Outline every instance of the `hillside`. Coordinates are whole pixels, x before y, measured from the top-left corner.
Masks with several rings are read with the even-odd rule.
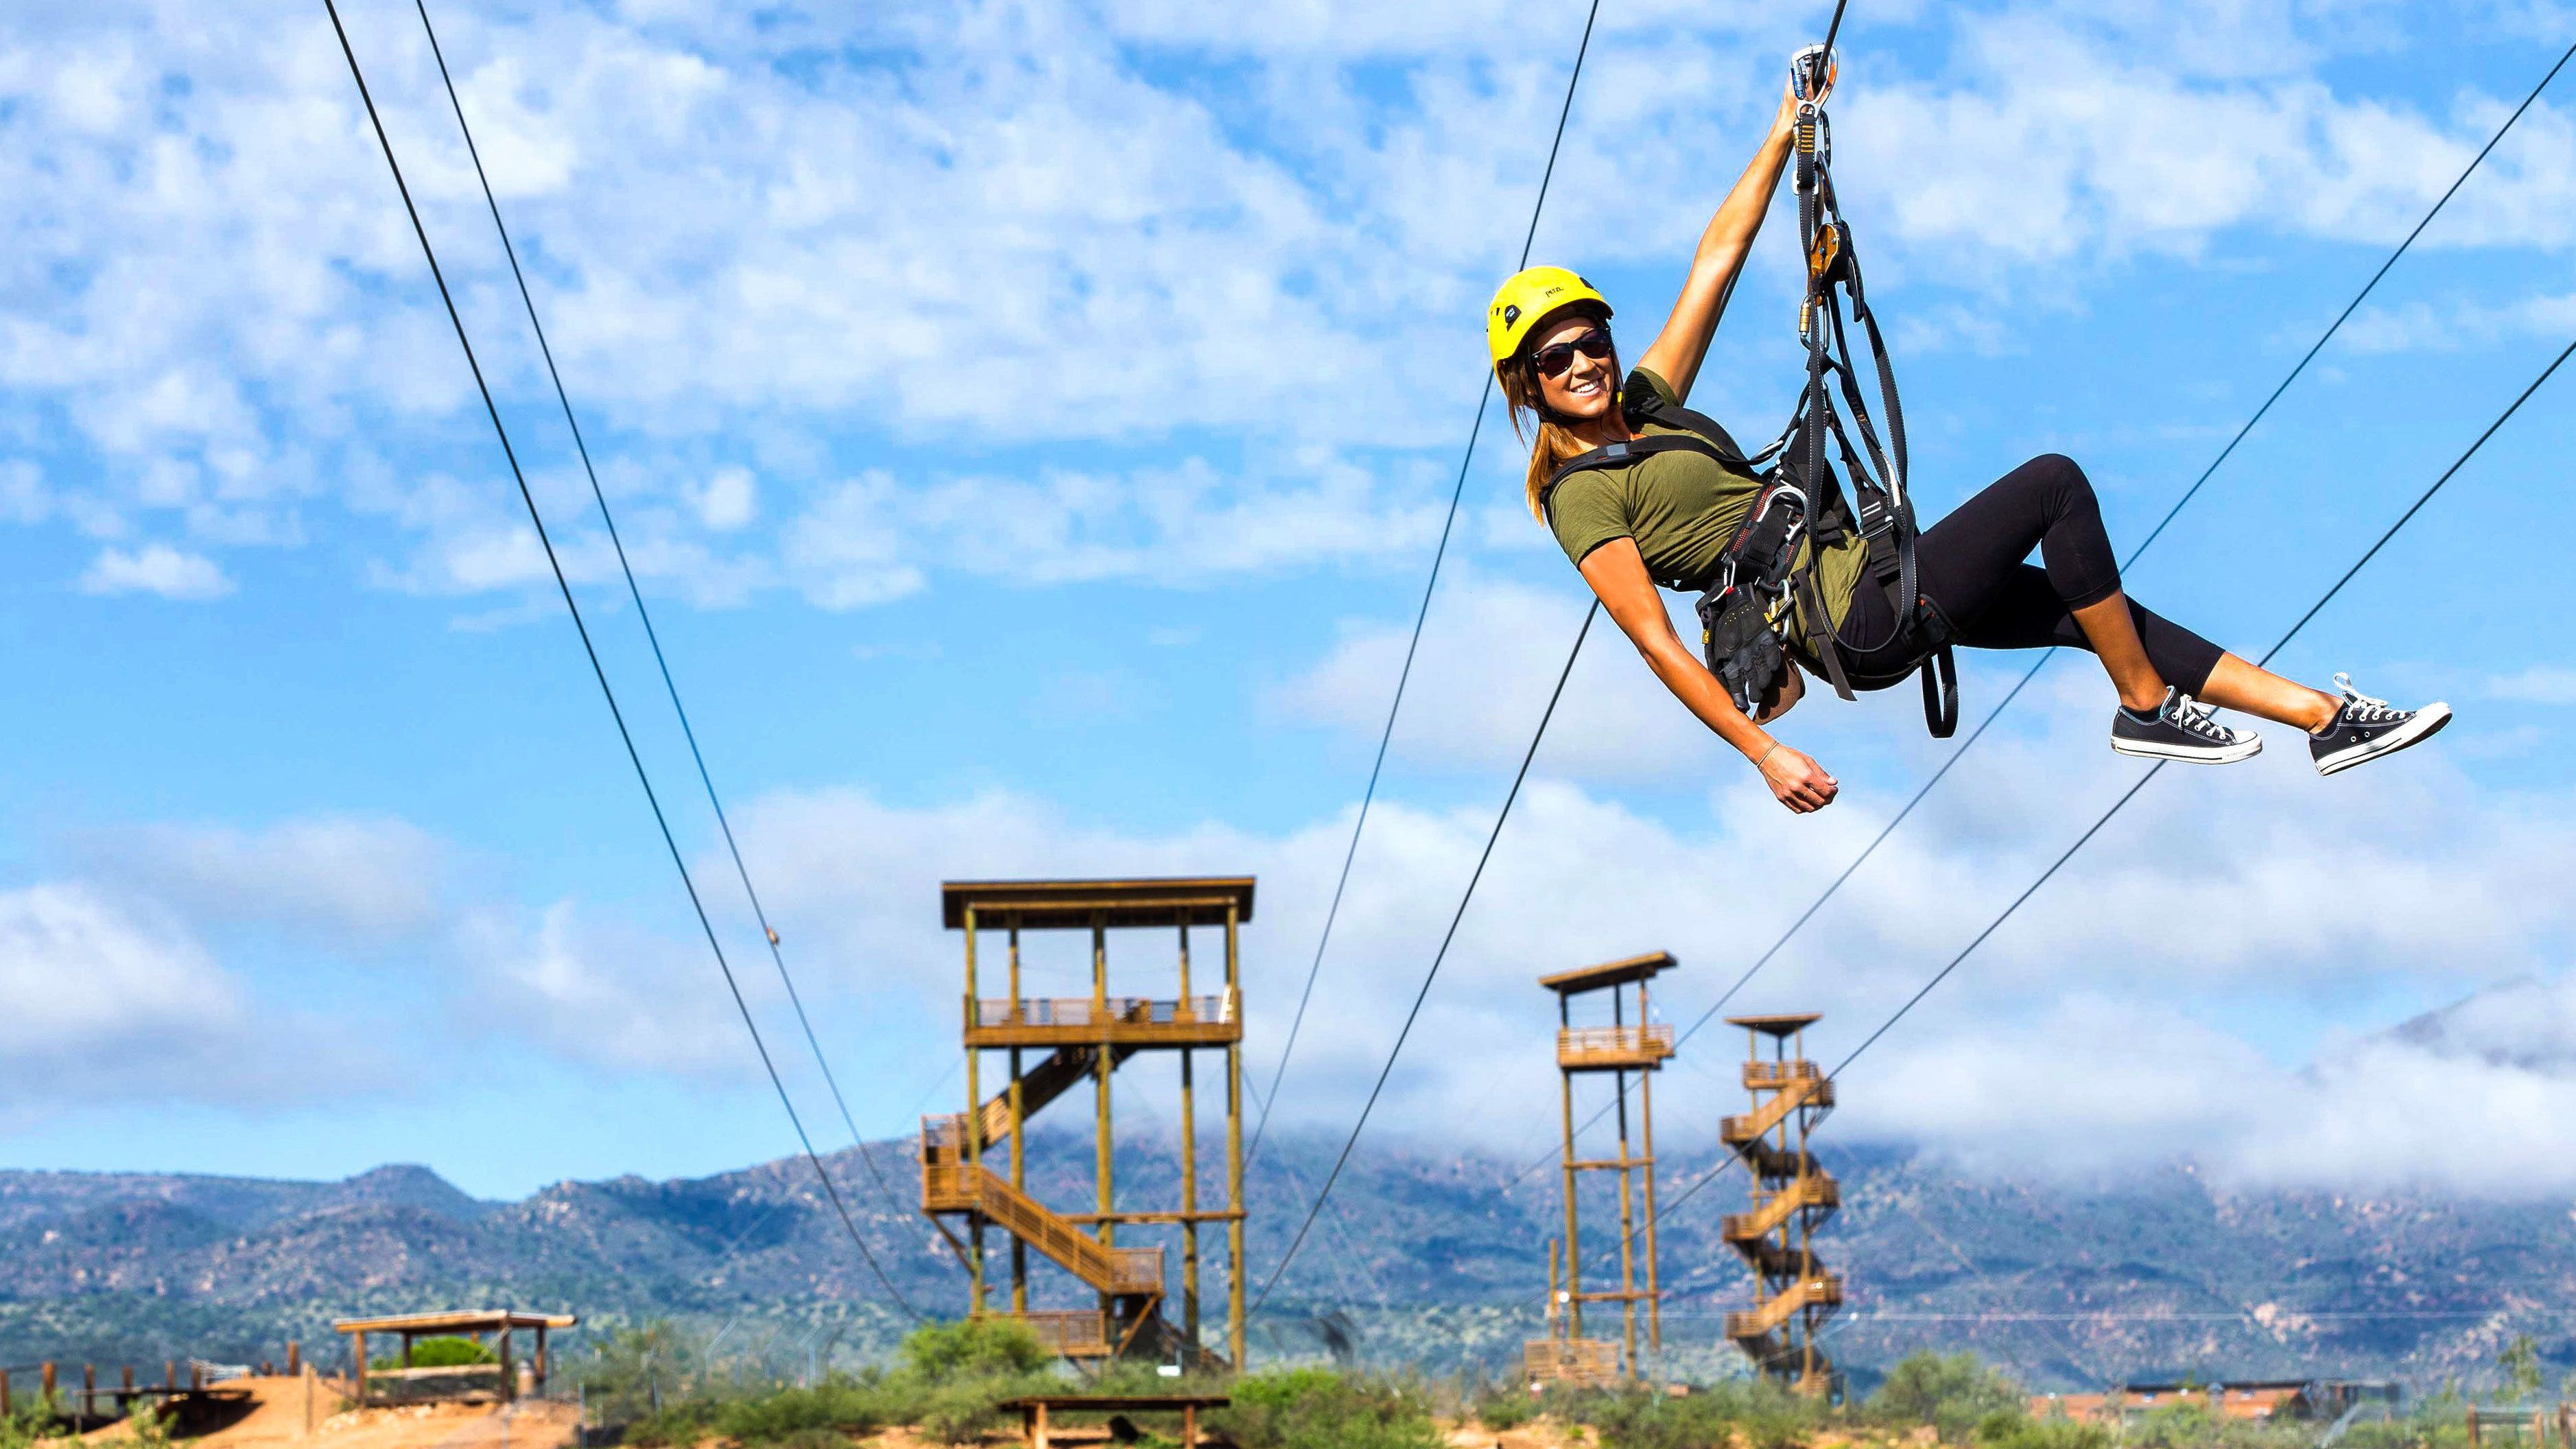
[[[710,1326],[747,1319],[727,1336],[733,1352],[868,1354],[901,1327],[797,1159],[695,1180],[559,1183],[517,1203],[476,1202],[421,1167],[386,1167],[337,1184],[138,1174],[0,1172],[0,1363],[275,1357],[289,1336],[320,1344],[328,1317],[353,1311],[496,1301],[579,1311],[594,1325],[666,1314]],[[1850,1149],[1833,1158],[1847,1201],[1822,1250],[1850,1279],[1853,1300],[1834,1336],[1845,1361],[1864,1371],[1920,1346],[1971,1347],[2050,1388],[2173,1375],[2397,1375],[2422,1383],[2483,1372],[2511,1332],[2532,1331],[2554,1364],[2576,1358],[2561,1308],[2576,1285],[2576,1217],[2564,1203],[2518,1205],[2215,1190],[2187,1169],[2091,1188],[1970,1177],[1938,1161]],[[1254,1331],[1274,1351],[1314,1352],[1313,1316],[1339,1311],[1366,1357],[1449,1367],[1503,1362],[1534,1324],[1545,1277],[1544,1241],[1562,1223],[1552,1171],[1509,1182],[1519,1162],[1390,1148],[1354,1160],[1328,1214]],[[1715,1317],[1744,1292],[1743,1273],[1713,1237],[1717,1215],[1741,1201],[1741,1181],[1724,1177],[1664,1219],[1668,1338],[1678,1372],[1724,1372]],[[963,1307],[963,1274],[909,1206],[910,1159],[903,1143],[876,1146],[882,1192],[854,1150],[828,1159],[863,1230],[908,1296],[941,1312]],[[1252,1172],[1252,1236],[1256,1265],[1275,1261],[1304,1198],[1337,1144],[1279,1137]],[[1087,1196],[1088,1144],[1033,1138],[1032,1186],[1057,1201]],[[1176,1163],[1167,1145],[1121,1145],[1120,1197],[1138,1203],[1176,1197]],[[1667,1203],[1706,1160],[1668,1154]]]

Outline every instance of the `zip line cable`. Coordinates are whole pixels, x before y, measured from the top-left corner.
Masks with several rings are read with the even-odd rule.
[[[525,277],[443,55],[424,0],[414,0],[436,63],[566,422],[666,690],[729,853],[818,1069],[879,1193],[898,1215],[909,1217],[910,1210],[898,1202],[855,1123],[785,963],[778,934],[766,916],[698,742],[582,434]]]
[[[1270,1116],[1267,1101],[1275,1101],[1298,1036],[1349,879],[1425,627],[1427,616],[1495,384],[1495,377],[1489,369],[1480,397],[1392,700],[1314,956],[1267,1096],[1257,1117],[1252,1140],[1244,1156],[1247,1166],[1258,1157]],[[1568,121],[1601,1],[1592,0],[1520,255],[1519,267],[1526,268]]]
[[[1546,727],[1562,695],[1600,605],[1597,599],[1591,602],[1544,711],[1434,957],[1362,1109],[1314,1201],[1285,1252],[1252,1305],[1252,1312],[1267,1302],[1320,1215],[1382,1093],[1449,950],[1533,762]]]
[[[896,1285],[865,1242],[802,1123],[726,957],[614,693],[553,544],[465,328],[333,0],[323,1],[377,138],[507,462],[629,760],[692,907],[766,1073],[816,1175],[854,1245],[893,1301],[918,1322],[923,1317]]]
[[[2233,436],[2119,565],[2125,576],[2197,495],[2362,304],[2576,54],[2576,44],[2571,44],[2532,88],[2464,168]],[[2060,652],[2059,645],[2046,648],[1979,723],[1914,792],[1890,820],[1759,958],[1675,1039],[1676,1050],[1712,1020],[1806,925],[1878,849]],[[1549,1153],[1522,1170],[1506,1186],[1516,1185],[1554,1156]],[[1581,1125],[1596,1125],[1611,1109],[1606,1105]]]
[[[1974,938],[1824,1077],[1832,1083],[1971,956],[2154,779],[2171,761],[2157,760],[1993,919]],[[2255,663],[2265,668],[2452,479],[2576,351],[2576,341],[2571,341],[2417,498]],[[1654,1215],[1658,1224],[1745,1155],[1740,1147],[1710,1169]]]
[[[1265,1302],[1282,1277],[1323,1209],[1382,1092],[1439,971],[1528,772],[1601,604],[1597,597],[1590,602],[1566,662],[1530,742],[1520,766],[1446,932],[1369,1095],[1317,1197],[1256,1301],[1255,1306]],[[1838,0],[1828,27],[1824,63],[1830,66],[1831,44],[1850,0]],[[1561,143],[1566,113],[1570,113],[1574,81],[1579,80],[1582,54],[1579,50],[1575,74],[1570,80],[1565,113],[1561,113],[1557,139]],[[1494,378],[1489,372],[1476,419],[1479,427],[1490,400]],[[1582,42],[1587,49],[1593,21],[1597,16],[1598,0],[1593,0]],[[1463,491],[1467,461],[1463,458],[1457,490]],[[1423,620],[1417,617],[1414,638],[1417,645]],[[1530,233],[1533,240],[1538,217],[1534,210]],[[1395,713],[1390,712],[1387,735],[1390,739]],[[1549,167],[1551,175],[1556,150],[1552,145]],[[1427,588],[1423,616],[1427,616],[1429,593]],[[1385,745],[1383,738],[1379,749],[1382,762]],[[1357,834],[1355,829],[1352,848],[1355,853]],[[1409,650],[1406,669],[1409,673],[1411,655]],[[1539,202],[1543,205],[1545,178]],[[1457,502],[1453,495],[1452,519]],[[1472,457],[1473,433],[1468,457]],[[1312,971],[1307,985],[1311,992]],[[1524,262],[1529,247],[1525,241]],[[1402,698],[1400,680],[1398,704]]]

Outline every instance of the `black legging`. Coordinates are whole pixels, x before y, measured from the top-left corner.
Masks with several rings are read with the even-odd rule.
[[[1916,552],[1920,587],[1969,648],[2024,649],[2060,646],[2091,650],[2071,611],[2104,601],[2121,588],[2116,558],[2104,529],[2095,492],[2080,468],[2063,455],[2049,454],[2030,460],[1969,499],[1919,535]],[[2128,607],[2147,656],[2165,683],[2197,696],[2224,650],[2130,600]],[[1885,592],[1865,577],[1838,634],[1847,641],[1889,640],[1893,618]],[[1857,668],[1875,673],[1903,666],[1904,658],[1890,649],[1856,653]],[[2041,551],[2044,568],[2023,562],[2035,546]]]

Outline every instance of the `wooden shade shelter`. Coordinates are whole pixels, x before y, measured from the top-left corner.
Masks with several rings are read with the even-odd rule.
[[[548,1331],[578,1326],[578,1316],[503,1309],[468,1309],[334,1320],[333,1331],[351,1338],[354,1399],[363,1408],[369,1397],[368,1337],[391,1334],[400,1341],[402,1366],[398,1370],[376,1372],[373,1377],[396,1377],[406,1380],[457,1379],[498,1369],[503,1399],[516,1398],[515,1334],[524,1331],[534,1332],[533,1358],[529,1361],[535,1386],[542,1393],[548,1376]],[[487,1333],[494,1336],[498,1364],[450,1368],[415,1368],[411,1363],[414,1341],[426,1337],[465,1337],[480,1342]]]

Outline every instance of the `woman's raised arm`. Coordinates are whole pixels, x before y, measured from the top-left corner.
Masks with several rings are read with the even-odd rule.
[[[1744,173],[1704,229],[1689,274],[1665,327],[1637,362],[1664,378],[1678,396],[1686,399],[1738,277],[1761,226],[1794,143],[1796,110],[1795,96],[1785,92],[1771,130]]]

